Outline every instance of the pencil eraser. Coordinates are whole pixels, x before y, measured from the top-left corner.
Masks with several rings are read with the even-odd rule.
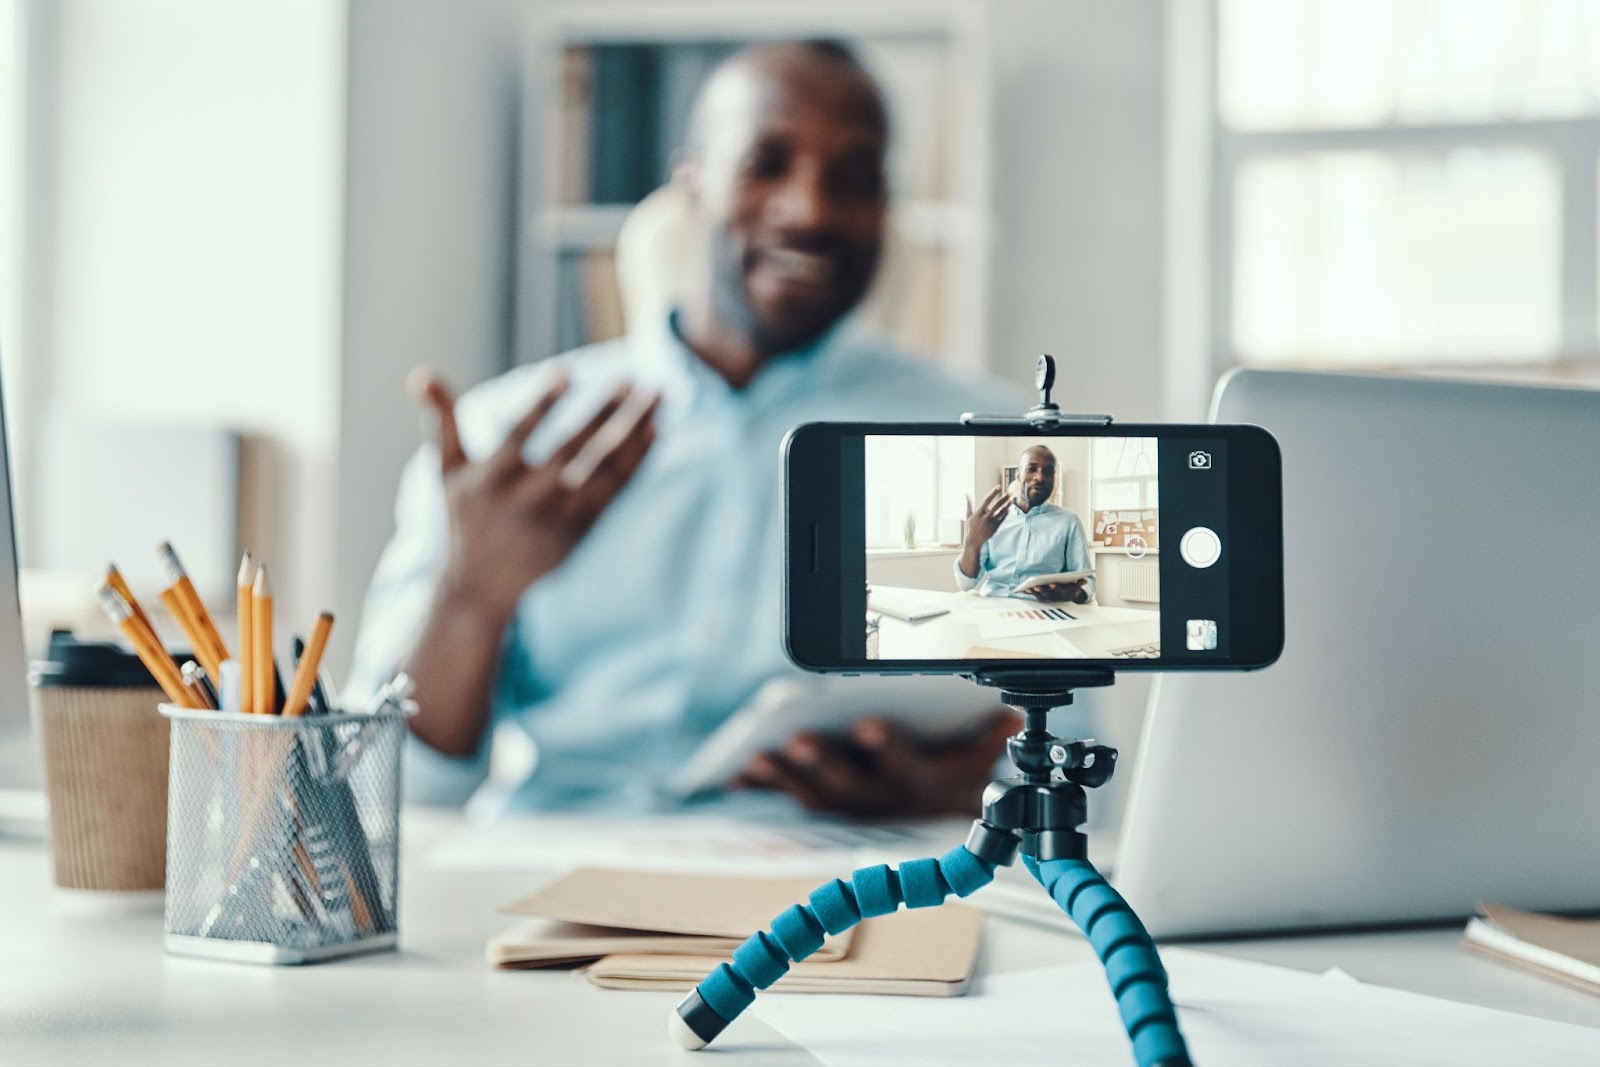
[[[675,1045],[685,1050],[696,1051],[706,1047],[707,1042],[694,1032],[675,1010],[668,1015],[668,1030],[669,1036]]]

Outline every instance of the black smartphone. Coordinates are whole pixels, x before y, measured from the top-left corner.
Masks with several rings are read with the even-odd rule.
[[[1260,427],[1227,425],[1020,425],[813,423],[792,430],[783,447],[785,527],[784,642],[789,657],[805,670],[855,673],[965,673],[992,668],[1109,666],[1118,669],[1256,669],[1276,661],[1284,643],[1281,456],[1275,439]]]

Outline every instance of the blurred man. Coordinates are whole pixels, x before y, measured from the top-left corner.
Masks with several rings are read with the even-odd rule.
[[[982,595],[1009,596],[1038,577],[1091,569],[1082,523],[1073,512],[1050,503],[1057,477],[1057,458],[1049,447],[1036,444],[1020,455],[1015,497],[1005,486],[992,489],[976,511],[968,506],[962,549],[954,570],[957,588],[968,591],[982,585]],[[1093,578],[1088,577],[1061,584],[1050,583],[1029,588],[1026,593],[1042,601],[1086,604],[1093,592]]]
[[[417,679],[409,784],[425,799],[460,802],[486,779],[492,729],[510,727],[532,739],[535,758],[511,793],[488,802],[499,808],[591,804],[637,807],[652,803],[665,776],[765,681],[791,670],[780,648],[781,530],[776,465],[781,437],[796,424],[819,419],[955,419],[962,410],[1013,406],[997,387],[964,383],[855,333],[841,322],[874,280],[886,228],[888,118],[878,86],[846,49],[828,42],[763,45],[741,51],[713,74],[695,107],[690,143],[673,179],[687,187],[709,251],[710,283],[678,310],[621,338],[513,371],[455,400],[441,381],[421,372],[413,383],[434,424],[433,443],[408,465],[396,505],[397,531],[377,570],[364,614],[352,689],[369,691],[400,667]],[[941,749],[920,744],[884,721],[861,722],[850,740],[802,736],[748,766],[740,784],[788,792],[808,806],[866,815],[973,810],[1013,721],[999,713],[973,743]]]

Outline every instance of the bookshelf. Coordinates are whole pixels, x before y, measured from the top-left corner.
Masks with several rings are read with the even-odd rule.
[[[527,41],[516,307],[519,360],[528,361],[620,334],[625,327],[615,256],[617,238],[636,203],[665,180],[699,86],[719,61],[746,42],[831,36],[849,42],[884,86],[893,121],[891,233],[879,282],[861,311],[874,328],[956,370],[982,368],[988,297],[988,84],[985,10],[974,0],[913,4],[891,1],[716,3],[575,3],[550,5]]]

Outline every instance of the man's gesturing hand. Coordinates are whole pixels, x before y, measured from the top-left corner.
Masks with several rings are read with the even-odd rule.
[[[1012,506],[1013,501],[1006,489],[997,486],[987,494],[979,508],[975,512],[969,498],[967,502],[964,527],[964,546],[979,548],[989,540],[999,528]]]
[[[995,487],[985,497],[975,512],[968,498],[964,525],[962,551],[958,563],[961,570],[968,578],[977,578],[979,574],[981,553],[982,548],[1000,527],[1015,502],[1004,487]]]
[[[655,437],[653,419],[660,397],[621,385],[583,426],[543,463],[531,464],[522,457],[526,441],[568,389],[566,378],[558,376],[522,417],[495,451],[478,462],[469,460],[461,444],[452,393],[433,373],[420,369],[412,374],[409,386],[431,417],[449,515],[450,543],[440,594],[506,618],[526,587],[558,567],[640,466]]]

